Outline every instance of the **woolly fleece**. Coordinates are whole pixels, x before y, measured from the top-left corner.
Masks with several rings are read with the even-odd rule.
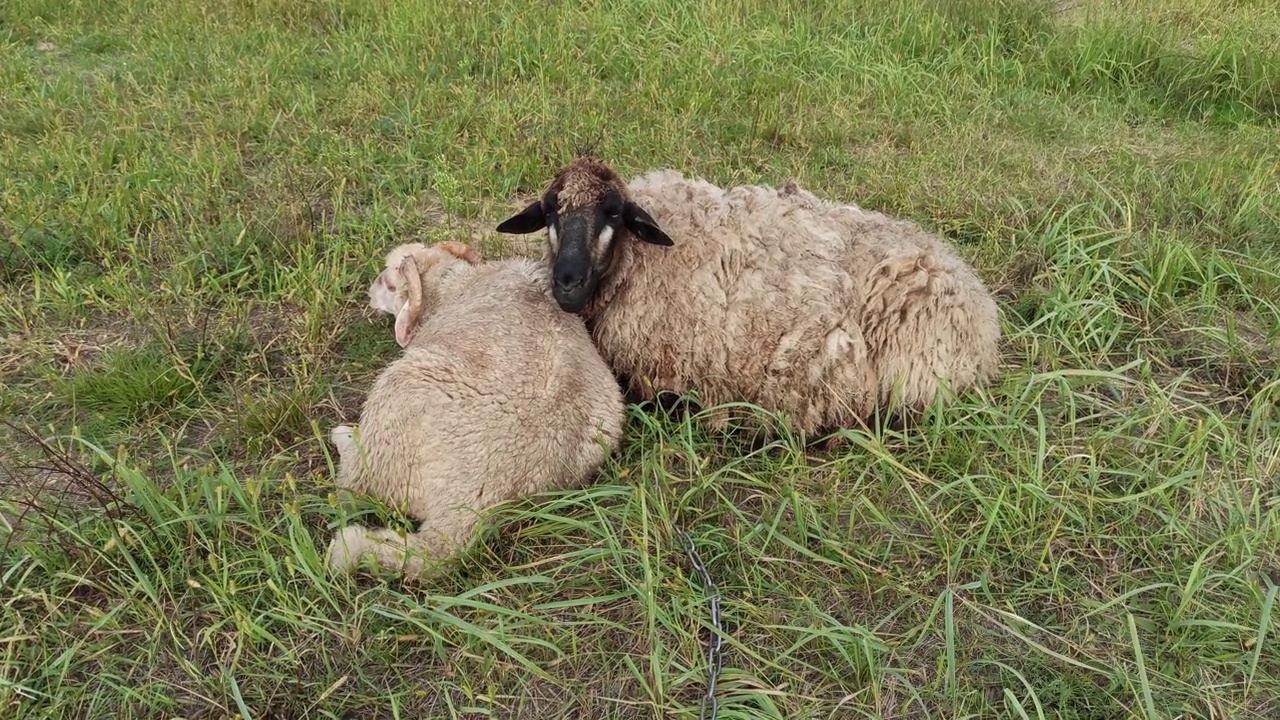
[[[401,246],[388,255],[388,269],[369,291],[375,307],[403,258],[412,256],[421,275],[421,320],[402,355],[376,378],[356,429],[341,424],[330,434],[340,456],[337,484],[344,489],[370,495],[401,507],[421,524],[417,533],[406,536],[386,529],[344,528],[329,545],[328,560],[332,572],[348,572],[366,556],[414,575],[425,574],[439,560],[459,550],[471,537],[480,512],[497,504],[542,491],[586,484],[621,440],[625,411],[619,383],[594,347],[580,318],[561,311],[550,298],[546,267],[530,260],[506,260],[481,263],[456,243],[446,247]],[[407,277],[390,282],[403,301]]]
[[[653,398],[656,391],[698,392],[704,406],[745,401],[785,415],[798,430],[810,435],[852,425],[866,419],[876,408],[920,410],[941,398],[990,381],[997,375],[1000,326],[996,304],[978,276],[949,246],[911,222],[854,206],[824,200],[792,183],[781,189],[759,186],[720,187],[671,169],[644,174],[625,185],[615,176],[613,186],[646,211],[675,243],[671,248],[642,242],[626,232],[593,298],[581,313],[606,361],[644,398]],[[548,188],[575,188],[574,206],[588,205],[582,195],[602,187],[599,162],[568,164]],[[728,413],[715,414],[712,426],[723,426]],[[543,262],[552,263],[554,250],[548,245]]]

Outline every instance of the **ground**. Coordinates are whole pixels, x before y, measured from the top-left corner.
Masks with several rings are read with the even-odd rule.
[[[1280,454],[1276,413],[1280,390],[1280,7],[1270,0],[885,1],[625,0],[609,3],[327,0],[6,1],[0,7],[0,402],[0,716],[8,718],[694,717],[706,685],[707,597],[679,539],[687,530],[722,595],[725,664],[716,684],[720,718],[1280,718]],[[720,183],[797,181],[817,193],[913,219],[953,241],[998,296],[1005,332],[1002,379],[905,430],[854,431],[830,453],[783,438],[763,448],[705,434],[694,417],[630,408],[627,446],[592,486],[499,507],[472,548],[441,578],[416,583],[379,573],[328,580],[321,559],[329,538],[350,516],[332,497],[330,427],[358,419],[363,391],[396,350],[389,320],[367,312],[365,291],[392,243],[464,238],[494,257],[534,250],[491,229],[580,151],[594,151],[627,175],[669,165]],[[368,500],[357,505],[366,522],[402,523],[395,511]]]

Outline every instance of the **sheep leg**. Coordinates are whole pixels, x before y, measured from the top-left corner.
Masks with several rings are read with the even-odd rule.
[[[366,538],[367,531],[364,527],[357,525],[350,525],[343,528],[331,541],[326,552],[326,565],[332,575],[346,574],[352,571],[367,553],[369,542]]]
[[[382,528],[369,529],[358,525],[351,525],[342,529],[331,542],[325,559],[332,575],[349,574],[367,559],[374,559],[378,566],[395,568],[405,575],[423,577],[438,566],[456,545],[435,531],[424,527],[415,533],[403,534],[393,530]]]
[[[367,558],[373,558],[381,567],[395,567],[406,575],[422,577],[439,567],[442,561],[461,548],[469,541],[479,518],[473,511],[447,509],[440,512],[432,512],[415,533],[405,533],[383,528],[369,529],[356,525],[347,526],[331,540],[327,555],[327,563],[332,575],[350,573]]]
[[[356,446],[354,438],[354,429],[351,425],[342,424],[334,427],[331,432],[330,437],[331,442],[336,448],[340,461],[355,456]]]
[[[343,424],[334,427],[330,434],[330,441],[334,446],[338,455],[335,476],[335,483],[340,490],[350,490],[351,479],[354,475],[355,464],[360,461],[359,450],[354,435],[355,431],[353,426]]]

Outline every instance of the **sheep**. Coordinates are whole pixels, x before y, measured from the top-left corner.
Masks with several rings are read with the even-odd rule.
[[[796,431],[810,437],[861,424],[877,413],[899,422],[943,398],[992,381],[997,375],[1000,326],[996,304],[978,276],[950,247],[912,222],[819,198],[792,181],[780,189],[756,185],[723,188],[671,169],[649,171],[626,183],[605,162],[581,157],[559,169],[537,199],[496,226],[499,233],[525,234],[547,229],[542,259],[553,273],[553,297],[563,310],[583,316],[601,353],[634,397],[652,401],[659,392],[681,396],[696,390],[712,430],[724,430],[730,417],[724,403],[749,403],[785,418]]]
[[[545,490],[583,486],[620,444],[625,417],[622,389],[592,343],[581,319],[560,310],[552,300],[546,266],[529,259],[483,261],[465,244],[446,241],[431,247],[414,242],[395,247],[387,256],[386,267],[369,289],[370,306],[395,317],[394,333],[404,353],[380,373],[369,392],[357,427],[337,425],[329,436],[338,453],[337,486],[345,492],[361,493],[401,505],[420,525],[416,533],[405,536],[390,530],[348,525],[329,544],[326,563],[333,574],[349,573],[367,557],[422,578],[470,541],[480,512],[497,504]]]

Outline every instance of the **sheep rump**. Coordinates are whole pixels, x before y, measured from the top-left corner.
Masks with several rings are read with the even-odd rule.
[[[593,259],[612,252],[591,297],[580,310],[604,358],[641,398],[652,399],[660,390],[681,394],[696,391],[704,407],[746,401],[782,415],[798,430],[809,435],[857,424],[877,411],[921,410],[941,398],[990,381],[997,374],[1000,327],[996,305],[977,275],[951,248],[914,223],[850,205],[822,199],[792,183],[781,189],[762,186],[723,187],[670,170],[650,171],[625,184],[604,164],[581,160],[562,169],[548,187],[559,216],[566,219],[606,191],[616,191],[647,214],[672,244],[661,242],[642,224],[624,231]],[[544,261],[553,267],[570,238],[548,231]],[[729,414],[723,410],[712,415],[711,425],[722,428]]]
[[[496,504],[555,488],[566,488],[586,484],[621,440],[625,408],[616,378],[598,354],[580,318],[561,311],[549,297],[546,267],[530,260],[503,260],[480,263],[459,244],[443,243],[429,249],[415,243],[398,248],[388,256],[388,268],[370,290],[372,305],[384,305],[420,272],[422,320],[415,325],[410,303],[379,308],[397,315],[397,335],[406,351],[379,374],[368,394],[357,429],[340,424],[330,434],[339,456],[337,486],[401,506],[420,526],[416,533],[405,535],[389,530],[347,526],[331,541],[327,558],[332,573],[348,572],[367,557],[419,576],[469,542],[480,513]],[[401,317],[408,317],[408,336],[400,337]]]

